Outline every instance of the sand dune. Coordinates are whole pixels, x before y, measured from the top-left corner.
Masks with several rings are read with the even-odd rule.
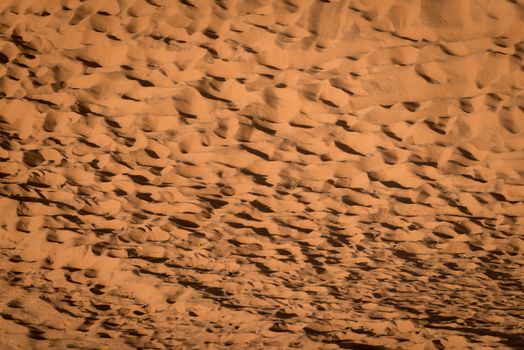
[[[0,293],[0,348],[5,349],[471,349],[520,349],[524,347],[524,94],[524,2],[498,0],[430,1],[298,0],[9,0],[0,2]]]

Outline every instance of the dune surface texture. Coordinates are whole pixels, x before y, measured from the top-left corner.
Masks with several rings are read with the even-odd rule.
[[[0,349],[416,349],[524,349],[524,1],[483,0],[1,0],[0,13]]]

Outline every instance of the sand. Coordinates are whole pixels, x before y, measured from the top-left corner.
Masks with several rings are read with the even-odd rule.
[[[6,0],[0,2],[0,349],[476,349],[524,349],[524,1],[495,0],[376,0]]]

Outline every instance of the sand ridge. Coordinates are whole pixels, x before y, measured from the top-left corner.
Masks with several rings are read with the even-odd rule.
[[[0,348],[5,349],[425,349],[516,349],[524,347],[523,291],[524,239],[524,2],[516,1],[215,0],[17,0],[0,2],[0,289]]]

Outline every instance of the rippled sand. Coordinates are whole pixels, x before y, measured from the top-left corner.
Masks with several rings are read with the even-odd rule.
[[[8,0],[0,2],[0,315],[0,349],[6,349],[464,349],[524,349],[524,1],[470,0],[330,0]]]

